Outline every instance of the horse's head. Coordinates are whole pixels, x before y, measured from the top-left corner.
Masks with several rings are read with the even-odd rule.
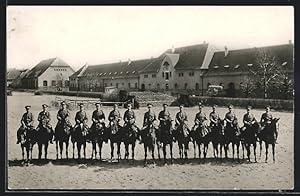
[[[270,127],[272,130],[278,130],[279,128],[279,122],[280,118],[274,118],[271,120]]]

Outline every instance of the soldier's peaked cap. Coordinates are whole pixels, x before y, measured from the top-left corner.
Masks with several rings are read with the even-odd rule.
[[[43,104],[42,107],[48,107],[48,105],[47,104]]]
[[[229,107],[227,108],[233,108],[233,105],[231,104],[227,106]]]
[[[184,107],[184,104],[181,104],[178,106],[183,107]]]
[[[213,104],[212,107],[217,107],[217,105],[215,104]]]
[[[26,108],[31,108],[31,106],[30,105],[26,105],[25,108],[28,109]]]
[[[270,105],[266,105],[265,108],[271,108],[271,106]]]
[[[148,103],[147,106],[153,106],[153,104],[152,103]]]
[[[249,109],[252,109],[252,106],[249,105],[245,108]]]
[[[83,103],[79,103],[79,106],[84,106],[84,104]]]
[[[164,103],[163,106],[168,106],[168,104]]]
[[[67,102],[63,101],[62,100],[61,105],[66,105],[66,103]]]
[[[198,105],[199,106],[203,107],[203,106],[202,102],[199,102]]]
[[[101,105],[101,103],[100,102],[96,102],[95,105]]]

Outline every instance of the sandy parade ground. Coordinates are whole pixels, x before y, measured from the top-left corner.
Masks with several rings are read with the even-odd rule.
[[[48,103],[52,119],[53,128],[57,123],[56,114],[58,109],[50,104],[55,100],[55,95],[49,95],[35,96],[30,93],[13,92],[13,96],[7,96],[7,146],[8,185],[9,189],[104,189],[235,189],[289,189],[293,188],[294,180],[294,153],[293,149],[294,143],[294,114],[291,112],[284,112],[272,111],[274,117],[280,117],[280,122],[278,142],[276,149],[276,163],[272,162],[271,151],[269,154],[269,163],[264,163],[264,147],[262,156],[257,163],[248,163],[245,159],[239,163],[235,160],[230,159],[221,161],[213,159],[211,143],[208,152],[208,157],[206,161],[193,158],[193,149],[190,142],[189,160],[183,162],[178,159],[179,155],[177,143],[174,144],[174,153],[175,161],[173,165],[169,163],[164,165],[162,160],[156,160],[155,164],[151,162],[145,167],[143,163],[144,151],[142,145],[137,144],[135,156],[137,160],[128,162],[123,160],[119,163],[112,163],[106,160],[110,158],[110,148],[109,144],[104,144],[102,156],[104,160],[101,162],[98,160],[88,160],[84,161],[70,160],[56,160],[55,144],[50,145],[48,151],[50,161],[38,164],[34,161],[32,165],[27,166],[21,165],[21,151],[20,146],[16,144],[16,132],[20,125],[20,121],[21,117],[24,112],[24,106],[28,104],[32,106],[31,110],[35,120],[34,125],[37,126],[37,116],[43,103]],[[197,107],[185,108],[188,115],[189,124],[192,128],[194,116],[198,112]],[[144,112],[146,112],[147,108],[141,108],[135,111],[137,115],[137,125],[141,127]],[[245,112],[245,109],[233,109],[238,117],[240,126],[242,124],[242,117]],[[264,111],[261,109],[254,109],[253,113],[258,120]],[[217,109],[221,117],[225,116],[227,108],[221,107]],[[174,118],[178,108],[176,107],[169,107],[170,114]],[[89,126],[91,123],[91,115],[94,108],[88,108],[87,113],[89,117]],[[91,152],[91,144],[87,144],[87,157],[90,158]],[[103,109],[107,117],[111,108],[105,106]],[[33,159],[37,158],[37,147],[35,144],[33,154]],[[74,117],[76,112],[74,109],[71,113],[72,124],[74,124]],[[208,115],[211,109],[210,107],[204,107],[204,112]],[[158,114],[161,109],[160,107],[154,107],[154,111]],[[121,149],[122,157],[124,156],[124,147],[122,143]],[[72,145],[69,146],[69,154],[72,154]],[[120,108],[121,116],[126,109]],[[259,155],[259,148],[256,153]],[[228,156],[231,157],[231,151]]]

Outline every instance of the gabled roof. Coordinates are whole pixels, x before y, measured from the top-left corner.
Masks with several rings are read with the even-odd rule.
[[[87,67],[87,64],[86,64],[83,66],[78,70],[70,76],[69,77],[71,78],[79,76],[82,71]]]
[[[59,58],[51,58],[49,59],[43,60],[41,61],[26,74],[26,78],[34,78],[38,77],[44,73],[50,66],[68,67],[70,67],[69,65]]]
[[[143,59],[141,60],[136,60],[124,62],[119,62],[115,63],[98,65],[94,65],[88,66],[84,73],[83,72],[82,76],[90,76],[109,77],[120,77],[125,76],[123,77],[132,76],[138,76],[141,70],[145,68],[148,64],[155,60],[156,59]]]
[[[179,70],[182,69],[201,69],[206,53],[208,47],[208,43],[204,43],[202,44],[194,45],[177,48],[176,47],[174,53],[180,55],[179,59],[176,65],[175,64],[175,69]]]
[[[293,66],[294,62],[293,58],[293,44],[286,44],[282,45],[269,46],[256,48],[250,48],[234,50],[229,50],[227,56],[225,56],[225,51],[215,52],[211,61],[209,65],[207,75],[212,75],[220,73],[245,72],[248,72],[250,67],[256,66],[257,55],[260,51],[264,51],[271,55],[271,56],[275,56],[277,62],[284,65],[287,70],[294,70]]]
[[[10,69],[9,71],[8,69],[7,76],[7,80],[13,80],[17,78],[21,73],[23,71],[16,69]]]

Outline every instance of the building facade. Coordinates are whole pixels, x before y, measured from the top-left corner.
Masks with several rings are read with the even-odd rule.
[[[62,60],[58,58],[50,58],[52,59],[43,60],[34,67],[29,71],[26,74],[22,79],[22,88],[34,89],[45,88],[43,89],[58,88],[56,87],[65,88],[69,88],[69,78],[74,72],[70,65],[69,65]]]

